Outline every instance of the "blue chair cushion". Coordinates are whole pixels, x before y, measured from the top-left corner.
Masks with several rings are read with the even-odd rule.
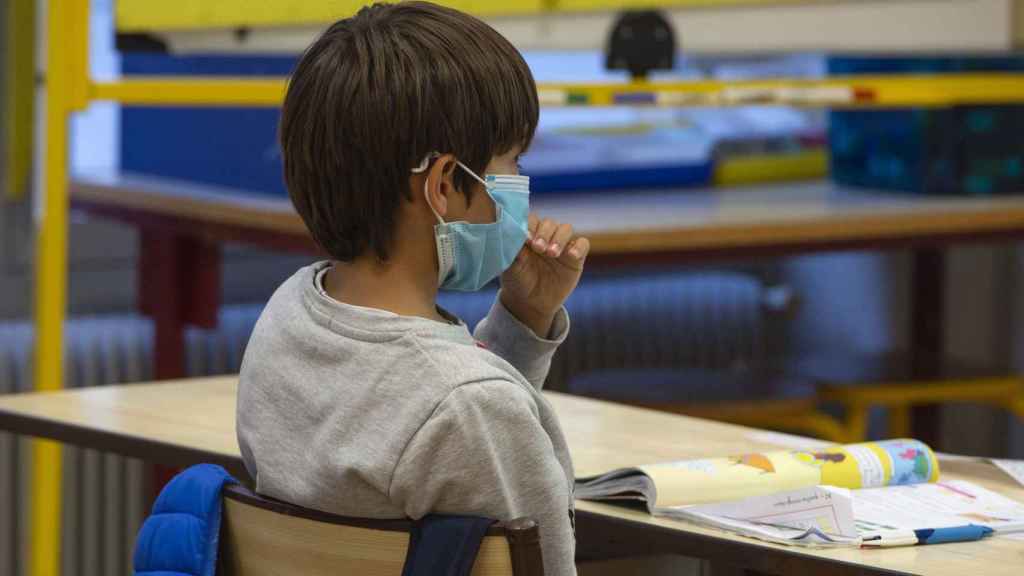
[[[221,523],[222,501],[221,493],[223,485],[238,482],[219,465],[201,464],[189,468],[177,475],[163,489],[155,502],[151,516],[145,521],[137,537],[133,559],[134,575],[141,576],[215,576]]]

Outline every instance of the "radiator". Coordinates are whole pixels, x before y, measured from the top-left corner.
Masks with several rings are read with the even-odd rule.
[[[149,468],[137,460],[65,446],[63,475],[62,576],[111,576],[131,574],[131,556],[134,537],[145,516]],[[73,319],[66,325],[66,387],[97,386],[151,380],[153,328],[148,320],[132,315]],[[30,441],[0,432],[0,576],[27,576],[27,553]],[[261,308],[259,306],[225,307],[217,331],[189,331],[186,336],[188,376],[236,373],[246,342]],[[26,323],[0,324],[0,393],[28,390],[31,380],[31,327]]]
[[[764,290],[757,277],[736,273],[696,273],[588,279],[568,301],[572,327],[570,336],[554,358],[548,385],[559,390],[573,374],[604,368],[685,366],[711,368],[742,366],[760,362],[765,352]],[[136,460],[69,447],[65,448],[62,576],[113,576],[131,573],[131,553],[135,534],[144,518],[148,467]],[[66,379],[67,387],[96,386],[149,380],[152,368],[152,326],[149,320],[133,315],[73,319],[67,324]],[[29,446],[27,440],[0,433],[0,576],[25,576],[27,509],[30,486],[27,478]],[[186,339],[187,375],[198,376],[236,372],[260,306],[225,307],[215,331],[188,331]],[[0,393],[27,390],[31,385],[31,327],[28,323],[0,324]],[[469,294],[444,293],[440,303],[473,325],[484,316],[494,300],[494,291]]]
[[[768,354],[778,352],[784,336],[777,320],[784,316],[795,303],[785,286],[768,287],[756,274],[738,271],[665,272],[644,274],[633,271],[627,275],[591,277],[582,282],[566,303],[571,325],[570,334],[554,357],[546,385],[548,389],[564,391],[567,382],[575,375],[597,370],[628,368],[700,368],[726,371],[757,368],[766,364]],[[494,290],[475,293],[442,293],[438,302],[473,326],[487,313],[496,296]],[[770,341],[776,344],[769,352]]]

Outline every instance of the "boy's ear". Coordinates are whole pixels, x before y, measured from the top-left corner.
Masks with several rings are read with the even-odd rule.
[[[442,218],[446,216],[449,210],[449,202],[452,194],[456,193],[453,181],[453,177],[457,164],[454,156],[450,154],[443,154],[436,159],[426,174],[427,201]]]

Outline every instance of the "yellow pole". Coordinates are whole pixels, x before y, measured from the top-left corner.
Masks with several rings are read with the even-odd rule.
[[[7,194],[13,198],[21,198],[25,191],[31,164],[34,84],[35,61],[31,56],[34,49],[34,29],[33,22],[34,6],[32,0],[12,0],[8,5],[6,14],[8,22],[6,32],[7,77],[5,117],[8,121],[6,150],[7,182]]]
[[[88,0],[46,0],[46,71],[44,132],[45,144],[42,188],[36,204],[35,285],[36,345],[34,371],[34,382],[37,390],[54,390],[63,387],[63,325],[66,311],[68,220],[68,116],[75,106],[85,106],[77,88],[86,84],[87,79],[73,76],[88,74],[81,59],[88,49]],[[56,442],[37,440],[33,446],[33,474],[31,514],[31,554],[29,566],[31,576],[58,576],[60,563],[60,542],[62,457],[60,445]]]

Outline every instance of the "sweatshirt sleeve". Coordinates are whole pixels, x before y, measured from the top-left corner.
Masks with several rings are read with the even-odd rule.
[[[567,312],[564,307],[557,312],[547,338],[541,338],[509,312],[502,304],[499,292],[488,314],[476,327],[474,337],[514,367],[538,390],[542,388],[550,367],[552,358],[558,347],[567,337],[569,330],[569,320]]]
[[[517,384],[501,380],[462,385],[449,395],[415,434],[406,447],[394,471],[390,491],[390,499],[414,520],[431,513],[478,516],[504,521],[525,517],[535,520],[539,526],[546,575],[570,576],[575,574],[574,556],[575,542],[571,519],[571,497],[568,480],[556,457],[549,437],[538,420],[536,404],[528,391]]]

